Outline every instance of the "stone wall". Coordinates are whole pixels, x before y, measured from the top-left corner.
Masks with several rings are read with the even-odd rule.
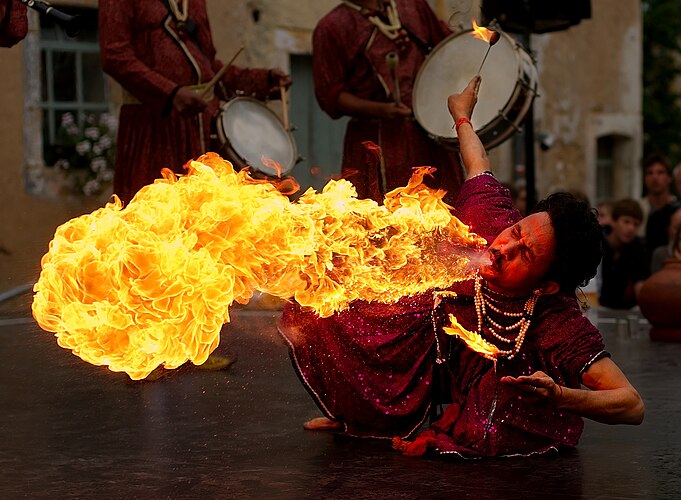
[[[640,4],[638,0],[602,0],[592,3],[592,18],[561,32],[532,36],[531,44],[540,74],[539,96],[535,102],[535,128],[538,135],[544,133],[554,135],[557,141],[549,151],[537,151],[537,187],[541,197],[559,189],[581,190],[595,202],[596,139],[604,134],[631,138],[618,168],[627,174],[628,181],[617,186],[617,197],[637,196],[640,185],[639,167],[642,153],[641,82],[641,45],[642,41]]]

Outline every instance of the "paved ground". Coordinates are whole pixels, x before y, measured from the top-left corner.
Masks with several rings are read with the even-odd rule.
[[[406,458],[391,450],[386,443],[342,439],[329,434],[304,432],[300,423],[318,412],[291,368],[286,349],[274,330],[278,311],[236,310],[232,323],[224,329],[220,351],[229,348],[239,353],[239,362],[226,372],[185,371],[154,383],[131,383],[126,376],[88,365],[57,345],[54,338],[17,313],[0,313],[0,498],[143,498],[147,499],[222,498],[381,498],[400,499],[433,498],[521,498],[652,499],[681,498],[681,344],[650,343],[644,321],[597,317],[614,357],[643,395],[647,406],[647,417],[642,427],[610,426],[589,422],[577,451],[544,458],[453,461]]]

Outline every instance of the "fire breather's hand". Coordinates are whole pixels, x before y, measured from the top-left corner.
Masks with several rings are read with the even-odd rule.
[[[173,105],[176,110],[183,115],[188,116],[192,116],[198,114],[206,108],[207,104],[194,90],[186,87],[181,87],[174,96],[173,101]]]
[[[513,385],[520,389],[528,399],[549,404],[555,406],[559,404],[562,399],[563,393],[563,389],[552,378],[542,371],[538,371],[529,376],[521,376],[517,377],[507,376],[501,378],[501,382],[506,384]]]
[[[461,118],[469,118],[470,120],[474,108],[477,102],[478,92],[481,80],[480,75],[476,75],[468,84],[461,93],[450,95],[448,99],[448,109],[455,122]]]

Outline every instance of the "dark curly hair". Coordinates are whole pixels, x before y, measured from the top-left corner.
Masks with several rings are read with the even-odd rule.
[[[665,169],[668,175],[671,176],[672,174],[672,166],[671,162],[665,155],[657,153],[652,153],[643,160],[642,167],[644,175],[648,168],[656,164],[661,164]]]
[[[597,212],[586,203],[575,198],[571,193],[559,192],[553,194],[541,201],[533,208],[532,213],[545,212],[549,214],[554,231],[556,243],[556,252],[554,260],[549,269],[545,278],[557,282],[563,292],[573,292],[578,286],[585,286],[595,274],[602,257],[603,234],[597,218]]]

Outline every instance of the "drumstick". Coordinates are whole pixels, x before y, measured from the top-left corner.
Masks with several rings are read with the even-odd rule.
[[[393,81],[394,89],[395,104],[399,106],[401,105],[401,95],[399,86],[399,82],[397,72],[399,61],[399,55],[395,52],[389,52],[386,56],[385,60],[390,70]]]
[[[486,60],[492,46],[496,44],[499,40],[500,39],[500,35],[497,31],[492,31],[492,34],[489,40],[489,44],[486,52],[477,74],[479,75]]]
[[[289,131],[288,103],[287,90],[284,85],[280,85],[280,90],[282,107],[282,111],[283,123],[286,130]]]
[[[207,85],[203,90],[200,96],[203,100],[207,97],[211,90],[217,83],[232,64],[244,49],[242,45],[235,54],[227,64],[222,67],[206,85]]]

